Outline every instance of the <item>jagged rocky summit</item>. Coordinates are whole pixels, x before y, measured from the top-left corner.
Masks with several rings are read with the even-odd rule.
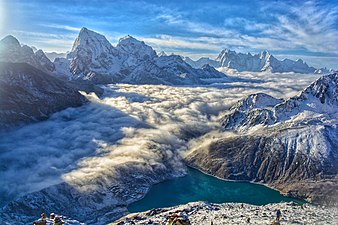
[[[228,49],[224,49],[217,57],[215,60],[203,57],[195,61],[188,57],[184,57],[184,61],[191,65],[192,67],[197,68],[201,68],[203,65],[208,64],[214,67],[219,67],[223,68],[234,69],[240,72],[245,71],[260,72],[264,71],[276,73],[288,72],[303,73],[317,73],[321,74],[330,72],[328,69],[324,68],[317,69],[313,67],[308,66],[301,58],[296,61],[288,59],[280,60],[277,59],[267,51],[265,50],[257,54],[253,55],[250,53],[246,54],[240,53],[235,52]]]
[[[221,121],[224,131],[228,133],[222,138],[212,141],[206,146],[198,146],[192,149],[185,158],[188,164],[218,177],[235,180],[243,180],[264,183],[279,190],[286,195],[303,198],[311,202],[330,205],[338,205],[338,162],[338,126],[338,74],[334,73],[320,78],[296,96],[286,100],[278,99],[262,93],[251,95],[235,104]]]
[[[104,36],[86,28],[82,28],[77,38],[74,43],[71,51],[67,57],[69,64],[64,60],[56,64],[56,70],[64,73],[69,70],[68,75],[72,80],[89,80],[94,83],[117,83],[144,84],[153,84],[182,85],[203,84],[202,78],[226,78],[224,74],[214,70],[195,69],[182,60],[181,56],[172,55],[168,56],[164,54],[157,55],[153,49],[142,41],[140,41],[128,35],[120,39],[116,47],[112,46]]]
[[[67,58],[55,58],[52,63],[42,50],[36,50],[26,45],[21,45],[17,39],[10,35],[0,41],[0,62],[27,63],[47,73],[62,79],[75,81],[80,83],[93,84],[119,83],[142,84],[190,85],[201,84],[206,84],[202,79],[215,78],[227,78],[225,74],[210,68],[205,68],[197,69],[184,62],[180,56],[174,55],[157,55],[153,48],[140,41],[128,35],[120,39],[116,47],[112,46],[110,42],[104,36],[86,28],[82,28],[72,47],[71,51],[67,54]]]

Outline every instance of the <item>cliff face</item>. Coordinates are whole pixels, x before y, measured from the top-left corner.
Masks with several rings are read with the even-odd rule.
[[[226,179],[251,181],[264,183],[276,188],[291,196],[304,198],[311,202],[326,204],[335,204],[338,202],[336,189],[338,185],[337,179],[335,177],[338,171],[338,167],[336,163],[338,158],[337,144],[333,141],[338,138],[336,127],[327,127],[315,128],[311,127],[297,130],[287,130],[267,135],[254,135],[236,136],[215,141],[206,147],[196,149],[189,154],[186,158],[188,164],[215,176]],[[322,152],[315,156],[312,150],[317,145],[323,145],[331,151],[325,157]]]

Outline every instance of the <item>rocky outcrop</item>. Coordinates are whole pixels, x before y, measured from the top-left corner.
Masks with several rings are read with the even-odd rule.
[[[244,180],[265,183],[280,190],[284,193],[296,197],[304,198],[309,201],[317,203],[334,205],[338,203],[338,180],[336,176],[338,172],[338,146],[336,142],[338,135],[337,117],[338,109],[337,99],[338,74],[334,73],[320,78],[295,97],[283,101],[264,94],[251,95],[237,103],[223,119],[222,123],[223,129],[236,133],[214,141],[205,146],[193,148],[186,158],[187,163],[208,173],[223,178],[237,180]]]
[[[0,97],[0,118],[1,116],[0,128],[4,128],[9,127],[27,122],[38,121],[46,119],[53,113],[64,109],[68,107],[75,107],[80,106],[86,102],[86,99],[77,90],[77,89],[67,84],[67,82],[60,80],[42,71],[37,69],[30,65],[23,63],[0,63]]]
[[[167,208],[150,210],[145,212],[136,213],[128,215],[110,224],[113,225],[118,225],[122,224],[126,225],[139,224],[167,224],[170,218],[175,217],[189,221],[191,225],[211,224],[295,224],[336,224],[338,213],[336,208],[324,208],[308,204],[302,205],[298,205],[292,202],[290,203],[278,203],[261,206],[237,203],[213,204],[202,202],[194,202],[183,205]],[[276,223],[276,212],[279,209],[281,213],[280,223]]]

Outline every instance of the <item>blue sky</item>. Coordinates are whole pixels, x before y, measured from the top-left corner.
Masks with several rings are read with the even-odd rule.
[[[247,0],[207,1],[191,0],[151,1],[125,1],[89,0],[85,1],[75,0],[29,0],[0,0],[0,37],[11,34],[17,37],[21,42],[48,51],[65,52],[69,50],[81,27],[86,27],[103,34],[114,44],[124,35],[129,34],[146,42],[157,50],[189,56],[196,59],[202,56],[215,57],[222,49],[227,48],[242,52],[258,52],[266,48],[279,58],[287,57],[293,59],[302,58],[311,65],[317,66],[325,66],[338,69],[338,0],[324,1],[303,1],[299,0],[287,1],[253,1]]]

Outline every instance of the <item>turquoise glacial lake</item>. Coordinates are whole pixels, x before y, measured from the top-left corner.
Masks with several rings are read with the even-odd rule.
[[[270,203],[288,202],[293,201],[299,203],[303,203],[302,201],[295,199],[286,197],[280,194],[279,192],[262,185],[245,182],[239,182],[225,181],[205,174],[195,169],[189,168],[188,173],[186,176],[165,181],[161,183],[154,185],[142,200],[133,203],[128,206],[128,210],[131,212],[140,212],[155,208],[160,208],[178,205],[196,201],[206,201],[212,203],[220,203],[235,202],[246,203],[256,205],[264,205]]]

